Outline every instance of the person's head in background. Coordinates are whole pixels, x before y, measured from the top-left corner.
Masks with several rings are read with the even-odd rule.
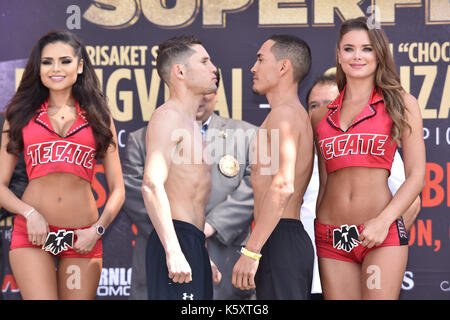
[[[208,120],[208,119],[214,111],[217,100],[218,95],[216,90],[216,92],[204,95],[204,96],[200,104],[196,114],[196,120],[201,122],[202,123],[203,123]],[[219,87],[220,79],[220,73],[217,69],[216,73],[217,81],[217,88]]]
[[[308,92],[306,98],[308,109],[308,113],[311,118],[312,113],[319,109],[326,108],[339,94],[339,92],[336,81],[336,74],[330,74],[328,75],[322,75],[316,78],[312,86]]]

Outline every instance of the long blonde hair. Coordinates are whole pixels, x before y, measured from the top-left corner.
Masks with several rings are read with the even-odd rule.
[[[397,72],[394,60],[389,48],[389,43],[386,35],[381,28],[369,28],[366,17],[365,16],[347,20],[341,25],[338,35],[337,44],[337,51],[344,35],[350,31],[355,30],[366,30],[377,57],[377,67],[375,77],[375,84],[382,92],[386,110],[393,121],[393,125],[391,133],[392,139],[400,145],[400,140],[404,127],[411,129],[406,119],[406,106],[403,97],[405,91],[400,83],[400,78]],[[347,82],[346,76],[339,63],[336,54],[336,82],[341,93]]]

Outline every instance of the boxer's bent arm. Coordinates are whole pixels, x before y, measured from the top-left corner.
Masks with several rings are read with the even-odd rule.
[[[176,141],[172,141],[171,136],[172,131],[176,128],[177,121],[173,111],[165,110],[162,112],[155,111],[148,124],[146,139],[146,148],[147,152],[142,187],[142,192],[144,203],[152,223],[166,252],[166,256],[175,253],[182,252],[174,229],[172,219],[170,205],[164,186],[167,180],[171,164],[171,159],[172,151],[176,146]]]

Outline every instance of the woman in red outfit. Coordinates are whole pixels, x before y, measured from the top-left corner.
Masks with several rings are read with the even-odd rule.
[[[317,219],[314,224],[321,281],[325,299],[398,299],[408,256],[408,240],[401,216],[417,197],[423,188],[425,173],[425,149],[422,132],[422,119],[417,101],[401,87],[400,82],[385,34],[382,30],[368,27],[366,17],[345,21],[339,31],[336,50],[337,70],[337,79],[340,95],[322,114],[315,114],[312,119],[317,150],[320,150],[319,169],[321,179],[317,208]],[[393,198],[387,183],[396,146],[402,146],[406,180]]]
[[[7,107],[0,156],[0,204],[15,215],[9,260],[23,299],[94,299],[102,268],[102,249],[101,236],[116,216],[124,200],[124,187],[114,125],[94,71],[84,46],[74,34],[66,31],[54,31],[43,36],[33,48],[18,89]],[[97,158],[102,160],[110,193],[102,214],[99,216],[91,187],[91,182]],[[21,199],[17,198],[7,187],[20,152],[23,151],[30,181]],[[53,256],[57,257],[56,271]]]

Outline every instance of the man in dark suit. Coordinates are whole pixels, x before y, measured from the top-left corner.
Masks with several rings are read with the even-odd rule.
[[[217,99],[217,92],[205,96],[199,107],[196,117],[197,121],[202,122],[202,133],[211,155],[212,167],[211,173],[212,183],[212,188],[206,210],[205,234],[207,239],[207,246],[210,257],[222,274],[222,280],[218,285],[214,285],[214,299],[252,299],[253,290],[242,291],[232,286],[231,280],[232,268],[240,256],[239,251],[249,236],[253,217],[253,194],[250,182],[250,166],[249,151],[250,141],[256,131],[256,127],[244,121],[230,119],[218,116],[214,112]],[[146,126],[129,134],[123,165],[123,171],[127,197],[123,209],[138,229],[134,248],[132,266],[133,270],[130,295],[130,299],[147,299],[147,290],[145,266],[145,250],[148,236],[153,230],[141,196],[141,187],[145,162],[145,146]],[[218,72],[217,80],[220,81]]]
[[[141,188],[143,177],[146,152],[145,142],[146,130],[146,125],[144,127],[129,134],[125,151],[125,155],[122,161],[122,168],[126,192],[126,198],[124,203],[122,209],[125,212],[137,229],[137,233],[132,256],[132,275],[131,282],[130,299],[137,300],[147,300],[147,285],[145,265],[145,253],[148,237],[153,230],[152,224],[145,208],[141,192]]]

